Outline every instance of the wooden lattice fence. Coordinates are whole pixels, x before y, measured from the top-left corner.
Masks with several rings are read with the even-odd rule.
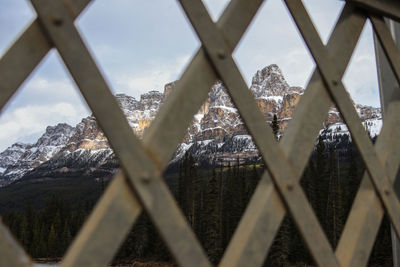
[[[259,0],[232,0],[216,23],[212,21],[201,0],[178,0],[203,44],[180,78],[175,89],[168,97],[141,141],[135,136],[75,27],[74,20],[91,0],[31,0],[38,16],[0,60],[0,104],[2,108],[52,47],[56,48],[100,125],[120,162],[122,169],[114,178],[61,262],[61,266],[106,266],[113,258],[132,225],[143,210],[147,212],[179,266],[211,266],[209,260],[174,200],[161,175],[195,114],[206,99],[212,84],[218,79],[222,80],[257,146],[267,168],[220,263],[221,266],[262,266],[286,212],[290,213],[317,266],[366,266],[383,216],[387,214],[396,233],[400,235],[400,205],[393,188],[400,160],[400,103],[394,100],[386,111],[382,131],[375,145],[371,142],[343,85],[342,78],[366,21],[370,20],[397,80],[400,81],[400,53],[382,16],[400,21],[400,2],[387,0],[347,0],[345,6],[326,46],[322,42],[301,0],[284,0],[316,63],[316,68],[281,142],[276,141],[232,57],[232,53],[263,1]],[[336,104],[346,123],[367,170],[364,175],[336,251],[331,247],[299,183],[318,134],[332,101]],[[5,226],[0,223],[0,266],[32,266],[33,262],[11,235]]]

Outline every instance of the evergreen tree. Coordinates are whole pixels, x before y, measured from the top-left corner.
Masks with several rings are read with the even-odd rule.
[[[39,246],[39,244],[41,241],[41,227],[39,219],[39,217],[36,213],[34,217],[32,236],[32,241],[28,250],[31,255],[35,257],[39,257],[43,255],[44,254],[43,247]]]
[[[280,228],[276,236],[272,245],[266,261],[264,266],[283,266],[288,263],[289,254],[290,246],[290,234],[291,236],[290,228],[291,226],[289,217],[286,215],[283,220]]]
[[[22,215],[22,220],[20,226],[20,232],[18,236],[18,237],[20,241],[24,247],[30,247],[29,232],[29,227],[28,220],[26,214],[23,217]]]
[[[347,186],[344,188],[346,189],[344,194],[345,194],[346,201],[345,206],[346,204],[346,217],[350,210],[360,183],[360,178],[358,174],[358,168],[355,157],[355,154],[353,150],[353,146],[354,145],[350,144],[351,145],[347,150],[349,164],[346,181],[347,181]]]
[[[194,217],[193,219],[194,209],[194,191],[193,187],[194,187],[193,182],[196,176],[195,164],[194,159],[192,155],[186,153],[185,158],[183,164],[183,185],[181,188],[183,192],[181,197],[182,209],[190,225],[193,227],[194,223]]]
[[[246,203],[248,203],[253,195],[260,178],[258,173],[257,168],[255,163],[253,163],[251,173],[250,171],[250,175],[246,176]]]
[[[48,255],[47,241],[46,236],[46,232],[44,228],[44,225],[42,225],[40,231],[38,244],[37,242],[37,257],[44,257]]]
[[[178,195],[177,200],[183,212],[184,212],[183,207],[184,209],[184,197],[185,193],[184,186],[184,166],[186,162],[187,153],[186,153],[183,161],[179,164],[178,181]]]
[[[245,180],[242,172],[240,166],[240,161],[238,156],[237,159],[233,174],[232,175],[232,180],[231,187],[232,191],[231,212],[231,217],[230,219],[232,223],[231,230],[232,235],[239,222],[245,207]]]
[[[376,238],[372,252],[370,256],[368,266],[393,266],[392,248],[390,222],[386,214],[383,218],[381,225],[378,232],[377,238]]]
[[[150,223],[148,217],[144,214],[142,214],[139,218],[133,229],[133,233],[135,241],[134,244],[134,248],[133,248],[135,255],[141,258],[145,257],[149,244],[150,241],[148,232]]]
[[[279,125],[278,120],[276,114],[274,114],[273,119],[271,125],[271,127],[275,136],[278,141],[279,138]]]
[[[61,247],[61,255],[65,253],[68,247],[72,240],[72,238],[69,227],[67,220],[64,224],[64,225],[60,240],[59,239],[59,243]]]
[[[316,155],[315,168],[317,176],[315,177],[316,181],[315,180],[316,190],[316,195],[317,203],[315,204],[316,208],[315,212],[322,226],[326,225],[325,224],[326,215],[327,187],[326,179],[327,173],[325,153],[325,144],[320,134],[316,148]]]
[[[219,195],[217,182],[215,169],[213,168],[212,176],[207,186],[206,212],[206,217],[207,225],[206,229],[204,246],[207,252],[209,258],[213,264],[217,263],[221,255],[221,247],[219,235],[220,229],[219,230],[220,223],[218,199],[218,195]]]
[[[336,156],[334,145],[331,145],[329,149],[329,180],[328,197],[326,210],[326,214],[327,234],[333,248],[335,248],[339,240],[340,235],[342,231],[344,223],[344,208],[342,200],[342,193],[341,186],[339,182],[338,168],[339,160]]]
[[[194,199],[193,200],[193,228],[199,240],[203,243],[205,238],[204,234],[206,230],[205,222],[205,201],[207,198],[207,192],[206,187],[207,189],[206,179],[200,177],[195,175],[193,182]]]
[[[58,251],[57,236],[54,225],[51,225],[51,226],[48,238],[48,248],[47,252],[49,257],[59,256],[58,255]]]
[[[223,249],[225,249],[229,242],[232,234],[233,232],[232,227],[233,229],[232,223],[233,225],[232,218],[232,211],[233,191],[232,170],[230,162],[228,162],[228,167],[226,172],[225,173],[225,184],[223,194],[223,198],[222,221],[222,245]]]
[[[310,158],[310,163],[305,167],[304,173],[301,179],[301,185],[304,190],[309,201],[315,213],[316,209],[317,211],[318,195],[317,187],[318,183],[318,176],[315,169],[315,165],[314,161]]]

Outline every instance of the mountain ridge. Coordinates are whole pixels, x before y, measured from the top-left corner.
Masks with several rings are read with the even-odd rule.
[[[0,154],[0,186],[6,185],[21,178],[29,172],[65,172],[80,168],[96,171],[103,170],[108,173],[110,168],[117,168],[118,164],[105,136],[97,124],[96,120],[92,115],[85,118],[74,127],[64,123],[47,127],[45,132],[35,144],[15,143]],[[238,112],[226,91],[222,83],[218,81],[213,85],[206,101],[199,110],[173,157],[170,162],[179,161],[188,150],[200,161],[222,165],[235,161],[238,156],[241,161],[251,161],[259,158],[258,151],[247,132]],[[265,117],[266,122],[270,122],[276,113],[282,133],[291,119],[294,110],[304,92],[303,88],[290,86],[286,81],[282,72],[277,65],[272,64],[256,72],[253,78],[250,88],[254,95],[258,106]],[[150,91],[141,95],[139,100],[125,94],[117,94],[115,97],[135,134],[141,137],[156,115],[164,100],[176,85],[176,81],[165,85],[164,92]],[[381,125],[381,112],[379,108],[360,105],[355,105],[363,123],[375,133],[379,132]],[[333,106],[330,110],[324,124],[326,133],[335,134],[349,134],[338,112]]]

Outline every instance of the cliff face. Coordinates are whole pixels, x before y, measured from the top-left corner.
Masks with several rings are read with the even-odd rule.
[[[34,144],[25,144],[17,143],[8,148],[0,154],[0,186],[5,185],[24,176],[27,172],[36,171],[48,172],[53,171],[60,171],[64,172],[75,168],[81,168],[97,170],[104,168],[116,168],[118,165],[113,153],[104,135],[93,116],[89,116],[73,127],[66,124],[60,124],[56,126],[47,128],[45,134]],[[178,147],[172,161],[178,160],[187,152],[192,153],[198,160],[210,163],[225,164],[230,161],[236,161],[238,156],[241,162],[258,158],[258,152],[242,121],[238,112],[221,82],[217,82],[212,87],[207,99],[194,117],[192,124],[188,128],[187,133],[182,142]],[[281,134],[290,120],[297,104],[304,92],[303,88],[289,86],[277,65],[270,65],[258,71],[253,78],[250,88],[255,97],[256,103],[265,117],[266,123],[270,122],[276,113],[280,124]],[[152,91],[142,95],[139,100],[124,94],[119,94],[115,96],[118,102],[135,134],[141,137],[150,124],[164,100],[176,85],[176,81],[165,85],[164,92]],[[378,108],[356,105],[357,110],[366,128],[372,129],[372,134],[379,131],[381,123],[381,112]],[[343,133],[348,129],[343,124],[338,111],[332,107],[324,124],[330,129],[330,134]]]

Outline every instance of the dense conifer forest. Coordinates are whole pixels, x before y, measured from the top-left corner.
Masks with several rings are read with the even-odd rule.
[[[241,164],[239,159],[223,166],[202,168],[190,154],[186,154],[173,177],[170,186],[177,202],[201,243],[210,259],[214,264],[218,263],[231,238],[264,170],[264,165],[260,161],[253,164]],[[359,186],[364,169],[358,154],[348,137],[339,137],[329,143],[320,136],[313,153],[301,180],[301,184],[333,248],[337,245],[347,217]],[[2,214],[3,220],[33,258],[59,258],[61,257],[91,211],[93,203],[71,203],[54,195],[49,197],[43,209],[38,210],[28,205],[23,211],[15,211]],[[116,256],[114,261],[156,261],[173,262],[172,258],[146,214],[141,214]],[[286,216],[274,241],[265,262],[264,266],[313,266],[312,260],[291,218]],[[392,260],[390,233],[390,225],[388,219],[384,218],[369,261],[369,266],[391,266]],[[102,180],[99,185],[102,189],[106,186]],[[279,129],[274,129],[276,135]]]

